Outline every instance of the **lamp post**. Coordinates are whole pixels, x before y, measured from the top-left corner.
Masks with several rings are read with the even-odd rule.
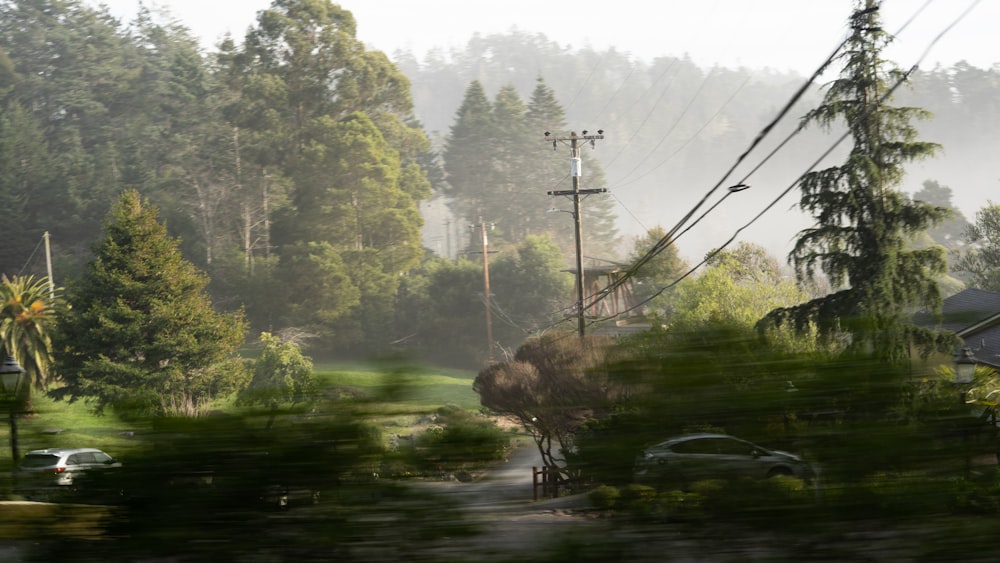
[[[955,383],[959,385],[967,385],[973,382],[977,363],[978,363],[970,347],[964,347],[956,357],[955,362]],[[963,404],[965,403],[965,399],[966,389],[963,387],[961,395]]]
[[[964,415],[968,413],[966,399],[967,399],[968,385],[974,381],[975,370],[977,361],[970,347],[964,347],[955,358],[955,383],[960,386],[960,399]],[[963,446],[965,462],[965,476],[968,477],[971,467],[971,462],[968,449],[968,420],[963,419],[961,422],[962,428]]]
[[[9,402],[9,414],[10,442],[12,462],[15,468],[19,460],[18,443],[17,416],[17,402],[19,398],[19,392],[25,370],[21,367],[13,356],[8,356],[0,367],[0,376],[6,397]]]

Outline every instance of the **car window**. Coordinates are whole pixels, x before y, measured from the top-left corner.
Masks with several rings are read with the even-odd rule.
[[[716,440],[712,439],[703,438],[687,440],[676,444],[671,448],[674,452],[688,454],[716,454],[717,450],[714,443]]]
[[[728,439],[718,439],[716,444],[718,453],[724,455],[732,455],[751,456],[754,450],[753,446],[747,443],[736,440]]]
[[[112,461],[112,457],[102,452],[96,452],[93,454],[94,456],[95,463],[106,464]]]
[[[56,464],[59,458],[57,456],[49,454],[30,454],[25,456],[22,463],[22,467],[27,468],[35,468],[52,466]]]
[[[95,464],[95,458],[93,453],[89,452],[73,454],[67,459],[67,465],[88,465]]]

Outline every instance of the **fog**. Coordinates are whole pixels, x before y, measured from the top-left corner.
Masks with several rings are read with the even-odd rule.
[[[466,51],[453,51],[454,59],[476,62],[459,64],[438,59],[421,62],[403,56],[398,65],[412,79],[416,114],[439,147],[445,142],[466,85],[474,79],[482,81],[489,97],[505,84],[514,84],[525,101],[529,98],[537,76],[543,78],[565,108],[570,129],[604,128],[605,140],[582,151],[584,174],[581,187],[587,187],[587,167],[600,166],[604,171],[625,250],[632,248],[631,239],[658,225],[670,229],[693,212],[676,244],[682,256],[695,264],[709,251],[736,240],[760,244],[781,260],[786,258],[799,231],[813,223],[798,207],[797,179],[808,170],[839,165],[850,146],[849,138],[838,144],[843,131],[812,126],[794,135],[799,119],[819,103],[832,70],[821,76],[753,150],[749,151],[758,136],[806,81],[804,76],[765,69],[702,67],[687,59],[664,59],[650,65],[613,52],[560,50],[538,37],[515,32],[481,38]],[[969,219],[994,196],[1000,174],[990,155],[998,153],[998,141],[982,129],[998,120],[987,98],[961,100],[938,97],[928,84],[935,79],[955,76],[956,68],[940,67],[918,72],[895,95],[891,104],[919,106],[935,114],[928,120],[915,123],[921,133],[920,140],[940,143],[941,149],[932,159],[907,165],[908,172],[898,189],[912,195],[929,179],[952,189],[954,207]],[[424,246],[454,256],[464,227],[448,215],[446,203],[436,199],[425,206]],[[538,141],[538,149],[565,163],[566,176],[555,186],[523,189],[569,189],[569,150],[556,152]],[[995,71],[971,68],[982,73],[979,87],[997,95]],[[726,197],[727,187],[742,182],[751,188]],[[588,69],[589,75],[565,72],[566,68]],[[524,139],[527,147],[537,139]]]

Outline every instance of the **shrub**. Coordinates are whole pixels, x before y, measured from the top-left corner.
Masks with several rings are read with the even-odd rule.
[[[593,506],[598,509],[603,510],[609,510],[615,507],[621,495],[620,491],[615,487],[606,485],[602,485],[590,491],[588,496]]]
[[[510,436],[490,421],[454,407],[442,407],[438,412],[438,426],[429,429],[418,437],[416,442],[418,454],[424,464],[435,465],[443,469],[453,469],[484,464],[504,459],[510,445]]]
[[[661,492],[656,498],[654,513],[665,519],[673,521],[682,521],[686,522],[703,520],[706,516],[703,506],[704,498],[701,494],[676,490]]]

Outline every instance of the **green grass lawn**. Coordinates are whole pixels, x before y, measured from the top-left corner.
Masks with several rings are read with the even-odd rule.
[[[313,370],[324,388],[347,388],[361,390],[373,397],[391,397],[391,402],[416,408],[425,407],[430,411],[444,405],[455,405],[468,410],[479,410],[479,396],[471,388],[476,374],[470,371],[452,370],[419,366],[388,366],[363,364],[317,364]]]
[[[368,422],[401,433],[401,427],[412,426],[443,405],[454,405],[470,410],[479,410],[479,396],[471,390],[475,372],[421,366],[350,363],[321,363],[315,365],[314,371],[326,395],[365,397],[373,400],[367,410],[373,418]],[[37,392],[33,397],[33,413],[18,418],[19,453],[23,456],[29,450],[53,447],[97,447],[114,456],[127,460],[131,452],[142,447],[142,437],[148,428],[145,423],[125,422],[110,410],[101,416],[94,415],[83,400],[75,402],[55,401]],[[4,421],[0,426],[0,468],[11,468],[9,425]],[[236,410],[231,399],[219,399],[210,409],[231,412]]]
[[[53,400],[43,395],[36,394],[32,399],[33,412],[18,417],[18,438],[20,456],[30,450],[57,447],[98,447],[117,457],[126,457],[129,451],[136,447],[136,437],[142,434],[143,428],[133,423],[124,422],[112,413],[99,416],[92,414],[89,407],[82,401],[71,403]],[[11,456],[9,424],[3,424],[1,432],[3,448],[0,452],[0,464],[10,467]]]

